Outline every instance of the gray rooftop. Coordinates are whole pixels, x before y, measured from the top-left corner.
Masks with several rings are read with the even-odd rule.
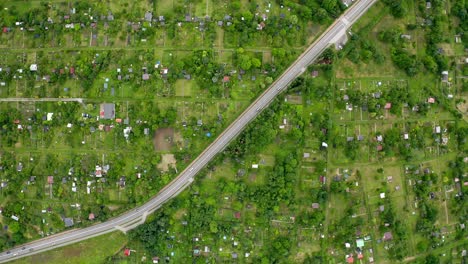
[[[65,226],[66,227],[70,227],[74,225],[74,222],[72,218],[65,218],[63,219]]]
[[[111,103],[104,103],[100,105],[100,117],[103,119],[114,119],[115,117],[115,104]]]

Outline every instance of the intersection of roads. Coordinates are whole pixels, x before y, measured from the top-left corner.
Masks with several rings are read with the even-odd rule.
[[[81,241],[90,238],[118,230],[125,232],[143,223],[147,215],[158,209],[166,202],[189,186],[193,181],[196,174],[201,170],[220,152],[264,109],[268,106],[277,95],[284,91],[293,80],[304,72],[310,64],[318,58],[323,51],[333,44],[346,35],[348,29],[378,0],[358,0],[340,17],[303,53],[298,57],[296,61],[232,123],[183,171],[148,202],[141,206],[109,220],[86,228],[71,230],[31,242],[0,253],[0,263],[35,254]]]

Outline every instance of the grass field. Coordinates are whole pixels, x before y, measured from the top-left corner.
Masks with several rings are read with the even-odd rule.
[[[119,252],[127,242],[127,237],[120,232],[112,232],[114,233],[107,234],[74,244],[35,255],[11,262],[14,264],[44,263],[53,264],[72,264],[87,263],[94,264],[103,263],[105,259]]]
[[[176,96],[185,97],[190,97],[191,95],[192,87],[194,83],[193,83],[194,81],[179,79],[181,80],[177,80],[175,84],[175,94]]]

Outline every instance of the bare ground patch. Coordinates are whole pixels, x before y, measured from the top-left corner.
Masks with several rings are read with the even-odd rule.
[[[153,140],[154,146],[156,151],[169,151],[173,145],[174,139],[174,129],[172,128],[159,128],[155,133]]]
[[[287,95],[286,98],[287,98],[287,102],[289,102],[291,104],[302,104],[303,100],[302,101],[302,96],[298,95]]]
[[[168,171],[170,167],[175,167],[176,163],[176,160],[174,154],[162,154],[161,162],[157,165],[157,168],[163,171]]]

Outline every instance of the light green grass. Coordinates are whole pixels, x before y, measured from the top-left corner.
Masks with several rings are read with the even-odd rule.
[[[38,263],[59,264],[90,263],[103,263],[106,258],[115,254],[126,244],[127,240],[126,236],[118,231],[113,233],[104,235],[61,248],[52,250],[12,262],[11,263],[15,264]]]
[[[175,95],[178,96],[186,97],[187,96],[191,96],[191,92],[193,83],[194,82],[190,80],[180,79],[181,80],[177,80],[175,84]]]

